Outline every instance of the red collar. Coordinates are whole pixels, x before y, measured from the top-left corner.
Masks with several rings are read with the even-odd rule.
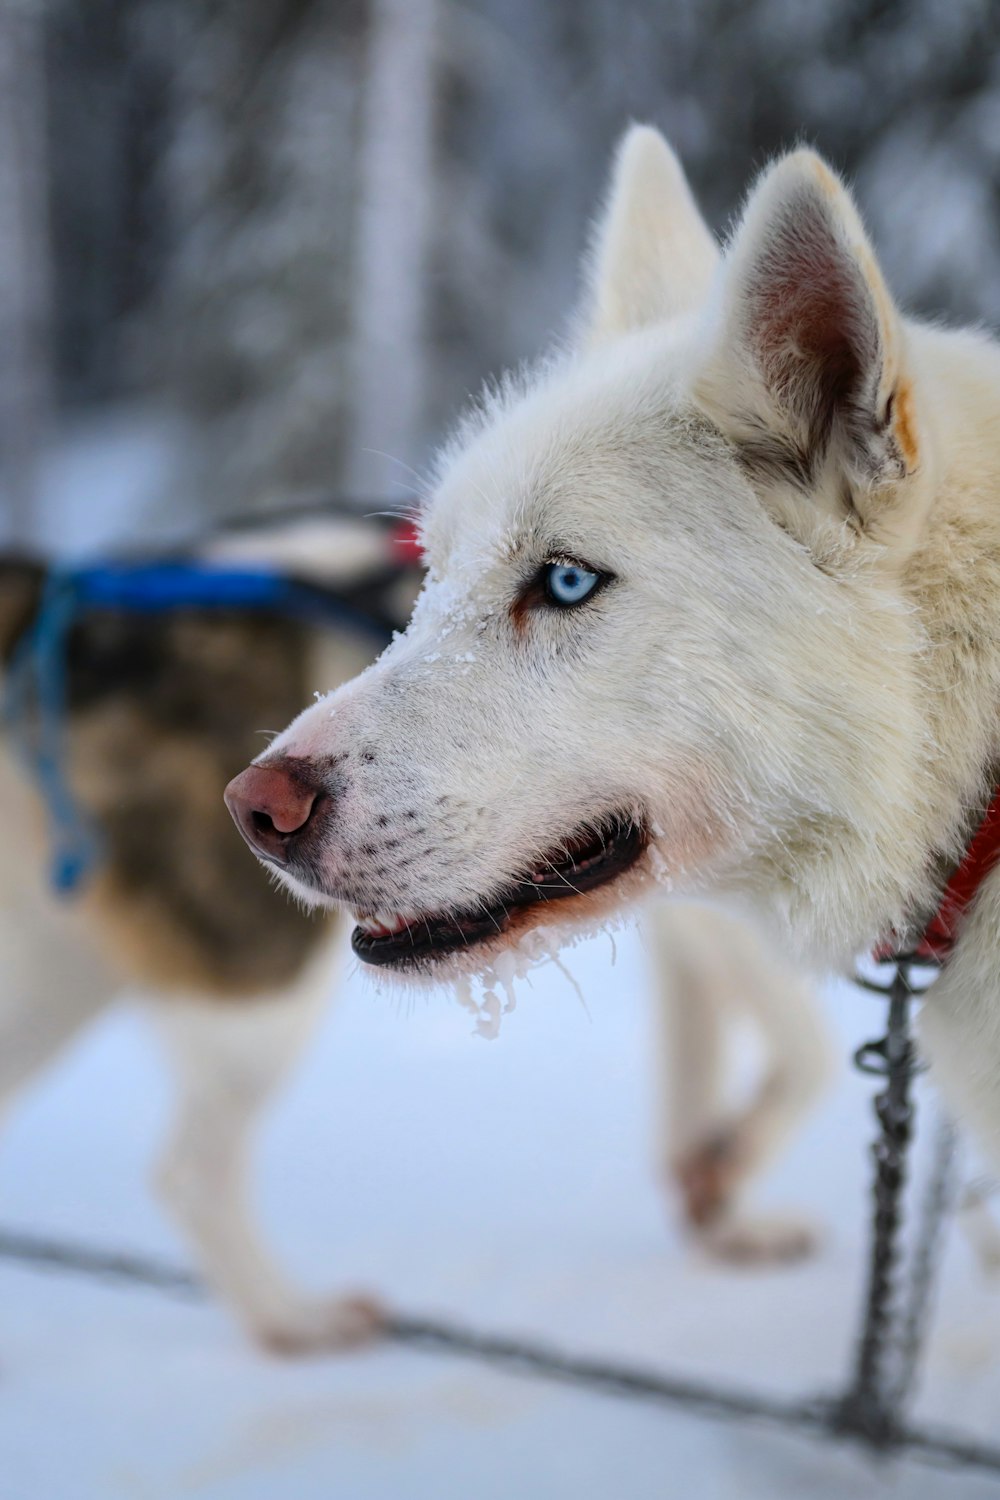
[[[940,963],[947,961],[957,940],[964,916],[984,880],[1000,860],[1000,789],[999,787],[967,847],[964,857],[944,889],[938,907],[913,950],[917,957]],[[879,956],[883,956],[885,949],[879,948]]]
[[[423,565],[424,559],[418,524],[415,520],[400,520],[392,532],[392,544],[396,558],[402,563]]]

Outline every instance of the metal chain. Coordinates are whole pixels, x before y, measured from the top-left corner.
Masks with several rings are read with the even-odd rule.
[[[926,1344],[934,1298],[934,1291],[946,1220],[956,1201],[958,1152],[957,1133],[951,1120],[939,1114],[936,1124],[931,1167],[921,1203],[904,1307],[900,1311],[897,1345],[897,1362],[892,1391],[896,1409],[900,1411],[913,1392],[919,1370],[919,1362]]]
[[[885,1448],[897,1443],[902,1427],[902,1406],[918,1356],[923,1319],[911,1295],[907,1302],[908,1314],[900,1310],[897,1281],[902,1251],[903,1201],[914,1114],[911,1093],[915,1054],[909,1026],[911,1000],[928,986],[919,976],[928,967],[910,953],[893,957],[891,978],[886,985],[857,976],[861,984],[888,999],[889,1011],[885,1036],[858,1049],[855,1064],[864,1072],[885,1078],[885,1088],[876,1095],[873,1106],[881,1129],[871,1151],[875,1163],[873,1228],[866,1295],[853,1376],[847,1392],[836,1405],[835,1420],[842,1431],[858,1435],[874,1447]],[[906,1380],[902,1382],[892,1367],[898,1353],[900,1317],[904,1317],[907,1335]],[[925,1259],[923,1296],[928,1292],[932,1258],[928,1250]]]
[[[568,1354],[533,1340],[489,1333],[448,1321],[395,1314],[388,1321],[384,1335],[392,1341],[416,1348],[473,1359],[515,1373],[555,1380],[622,1398],[641,1399],[674,1407],[714,1419],[749,1420],[794,1429],[818,1437],[861,1436],[836,1421],[836,1410],[827,1399],[788,1400],[705,1381],[696,1381],[626,1364]],[[203,1302],[209,1294],[203,1282],[187,1270],[141,1255],[111,1251],[17,1231],[0,1230],[0,1258],[37,1270],[80,1275]],[[929,1464],[1000,1474],[1000,1450],[944,1430],[897,1428],[892,1449]]]
[[[174,1266],[148,1255],[101,1249],[61,1238],[57,1239],[14,1229],[0,1229],[0,1259],[42,1271],[76,1274],[107,1283],[132,1285],[195,1301],[206,1301],[209,1295],[207,1287],[194,1273],[182,1267]]]

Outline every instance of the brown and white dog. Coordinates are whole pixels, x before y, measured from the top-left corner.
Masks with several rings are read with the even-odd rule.
[[[68,640],[65,745],[74,797],[99,831],[103,857],[77,895],[59,899],[49,888],[50,837],[45,808],[8,735],[0,737],[0,809],[11,857],[0,864],[0,1104],[6,1103],[87,1024],[124,994],[141,995],[176,1070],[177,1114],[156,1173],[156,1184],[206,1275],[258,1343],[287,1352],[328,1349],[358,1340],[378,1329],[379,1311],[369,1298],[311,1299],[290,1284],[262,1244],[247,1198],[248,1156],[259,1117],[307,1043],[333,982],[335,927],[332,914],[305,915],[298,904],[275,897],[266,874],[249,858],[223,806],[220,791],[253,751],[261,728],[282,724],[312,690],[351,678],[371,655],[368,641],[346,630],[242,610],[186,610],[159,615],[92,610],[79,618]],[[648,934],[663,1018],[662,1170],[698,1240],[723,1258],[766,1259],[803,1254],[812,1240],[805,1224],[748,1213],[746,1191],[816,1098],[827,1067],[822,1027],[802,981],[774,960],[746,925],[712,909],[664,905],[650,916]],[[205,550],[213,561],[278,564],[298,575],[346,587],[379,570],[383,536],[377,529],[339,522],[228,536]],[[38,611],[45,571],[35,562],[0,557],[0,664],[8,664]],[[758,1031],[762,1060],[759,1088],[737,1108],[727,1087],[727,1043],[740,1017]],[[383,614],[404,619],[416,587],[414,567],[381,598]]]
[[[80,810],[98,830],[102,853],[91,876],[70,900],[50,891],[48,813],[8,734],[0,738],[0,800],[8,850],[18,851],[0,866],[0,1102],[6,1102],[82,1028],[125,991],[144,996],[176,1069],[178,1110],[156,1177],[160,1192],[189,1239],[202,1270],[260,1343],[286,1351],[328,1348],[368,1336],[379,1317],[369,1298],[309,1299],[288,1283],[260,1242],[247,1201],[247,1155],[258,1116],[304,1047],[330,993],[335,922],[306,915],[296,903],[275,900],[265,873],[252,867],[220,803],[219,789],[244,760],[262,729],[279,723],[317,682],[338,682],[364,667],[372,652],[365,636],[257,611],[215,608],[143,615],[104,609],[81,614],[68,637],[64,736],[68,779]],[[383,535],[369,525],[340,522],[329,528],[294,528],[282,537],[237,534],[206,549],[210,557],[244,563],[267,559],[336,585],[356,584],[365,572],[382,574]],[[8,664],[39,606],[45,571],[34,562],[0,559],[0,663]],[[386,597],[383,609],[396,614],[400,605]],[[412,600],[414,571],[403,592]]]

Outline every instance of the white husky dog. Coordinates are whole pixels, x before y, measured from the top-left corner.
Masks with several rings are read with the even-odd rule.
[[[366,962],[439,977],[495,970],[503,980],[545,924],[598,922],[652,889],[728,891],[751,902],[806,964],[839,963],[874,940],[919,930],[989,795],[1000,739],[1000,352],[982,333],[949,331],[904,319],[890,297],[848,191],[815,153],[799,149],[765,170],[721,256],[665,141],[646,127],[625,136],[588,265],[587,295],[571,347],[489,395],[446,450],[421,525],[431,572],[408,629],[369,670],[305,712],[229,790],[230,806],[250,843],[304,899],[353,909],[355,950]],[[1000,876],[982,884],[951,962],[924,1011],[923,1041],[942,1089],[1000,1155]]]

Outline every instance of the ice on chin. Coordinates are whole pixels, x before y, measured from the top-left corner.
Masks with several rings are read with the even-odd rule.
[[[451,982],[456,1001],[474,1017],[473,1035],[494,1041],[499,1036],[503,1017],[512,1013],[516,1006],[515,981],[527,978],[531,970],[542,964],[550,963],[559,969],[573,987],[585,1012],[587,1008],[581,988],[570,968],[564,963],[561,955],[600,933],[606,933],[611,941],[614,962],[616,955],[614,934],[632,921],[631,913],[590,923],[554,923],[534,928],[522,934],[518,941],[491,959],[479,975],[454,977]]]
[[[460,976],[451,980],[457,1001],[475,1017],[474,1034],[492,1041],[499,1036],[502,1018],[514,1010],[516,1001],[514,986],[516,980],[526,978],[533,967],[548,962],[559,968],[575,989],[585,1010],[586,1004],[581,989],[570,969],[563,963],[561,955],[600,933],[608,934],[615,955],[614,934],[634,922],[632,903],[620,913],[606,913],[591,920],[551,921],[527,930],[516,941],[492,958],[477,976]],[[659,850],[654,843],[646,851],[642,871],[650,888],[654,887],[666,894],[673,890],[673,880]],[[654,836],[661,836],[654,824]],[[502,1003],[498,991],[506,997]]]
[[[384,972],[370,974],[373,983],[398,997],[400,988],[426,993],[429,987],[449,988],[458,1004],[474,1018],[473,1034],[492,1041],[499,1036],[503,1018],[516,1009],[515,981],[528,978],[531,970],[548,962],[559,969],[575,990],[585,1011],[587,1007],[580,985],[561,955],[598,935],[607,934],[612,946],[614,963],[616,954],[614,934],[633,924],[635,899],[624,910],[564,921],[547,921],[524,932],[488,960],[475,975],[449,973],[448,959],[443,960],[437,974],[393,976],[389,983]],[[646,878],[640,883],[649,891],[672,892],[674,882],[657,847],[650,845],[637,872]]]

